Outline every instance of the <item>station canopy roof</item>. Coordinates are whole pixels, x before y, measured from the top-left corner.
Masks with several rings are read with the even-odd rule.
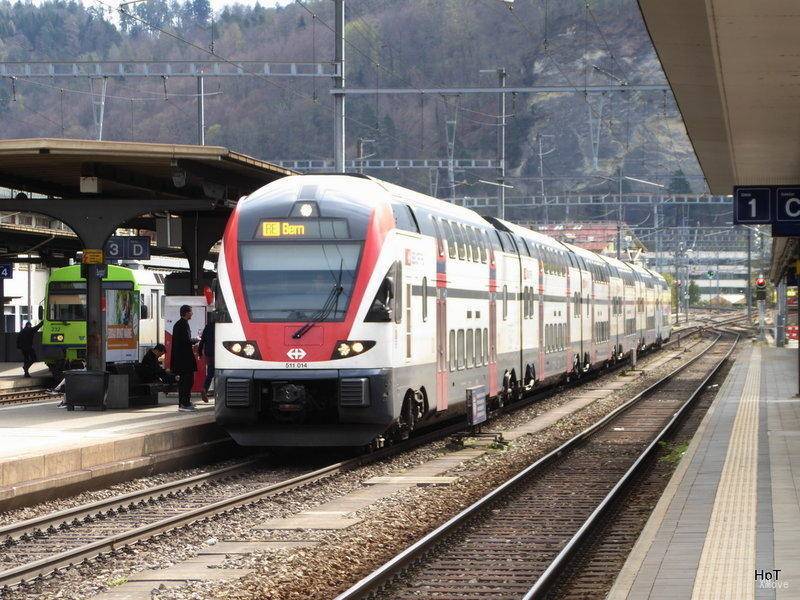
[[[278,178],[294,174],[291,170],[221,147],[172,144],[35,138],[0,140],[0,185],[16,190],[60,197],[100,196],[111,198],[133,198],[148,197],[208,199],[231,202]],[[82,192],[81,177],[96,178],[98,192],[88,192],[92,183],[85,180]]]
[[[800,27],[800,1],[786,0],[638,0],[642,14],[676,99],[693,146],[713,194],[732,194],[734,185],[775,185],[800,183],[800,62],[796,33]],[[786,242],[776,237],[773,262],[786,248]]]

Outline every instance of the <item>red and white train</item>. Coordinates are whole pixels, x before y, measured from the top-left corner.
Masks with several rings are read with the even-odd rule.
[[[669,339],[669,288],[660,274],[560,242],[519,226],[368,177],[353,175],[311,175],[282,178],[241,199],[227,226],[218,268],[222,315],[216,327],[216,419],[239,444],[258,446],[360,446],[407,435],[413,430],[466,412],[466,389],[483,385],[493,406],[512,401],[534,387],[577,376]]]

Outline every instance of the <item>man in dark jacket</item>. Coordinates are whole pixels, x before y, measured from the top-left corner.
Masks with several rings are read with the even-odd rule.
[[[208,393],[210,386],[215,374],[214,355],[214,346],[215,318],[214,313],[209,312],[207,322],[203,330],[198,347],[198,354],[205,356],[206,370],[206,374],[201,395],[204,402],[208,402]]]
[[[160,382],[168,384],[173,384],[175,380],[174,376],[163,368],[160,362],[160,358],[165,354],[166,350],[164,344],[159,343],[147,351],[138,366],[137,371],[140,380],[144,383],[155,383]]]
[[[19,333],[17,337],[17,347],[21,352],[23,356],[23,365],[24,377],[30,378],[29,368],[37,361],[37,357],[33,347],[34,343],[34,334],[44,325],[41,321],[37,326],[33,327],[29,320],[23,329]]]
[[[193,346],[198,340],[192,339],[189,322],[192,316],[192,309],[188,304],[180,307],[180,319],[173,325],[170,367],[172,373],[178,376],[179,412],[193,412],[197,410],[191,402],[191,390],[195,373],[197,369]]]

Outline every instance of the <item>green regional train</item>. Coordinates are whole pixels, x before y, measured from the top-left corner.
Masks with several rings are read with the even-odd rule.
[[[163,278],[160,274],[143,269],[135,269],[109,264],[107,274],[102,283],[105,301],[107,339],[106,357],[109,362],[138,360],[148,348],[163,339],[163,320],[161,302],[163,291]],[[43,307],[40,307],[40,317],[44,322],[42,330],[42,342],[44,358],[53,375],[59,378],[64,370],[72,368],[81,368],[85,365],[86,351],[86,281],[81,275],[81,265],[73,265],[53,270],[49,278]]]

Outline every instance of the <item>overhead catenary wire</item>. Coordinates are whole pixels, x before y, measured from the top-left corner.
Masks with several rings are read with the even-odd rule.
[[[376,60],[349,39],[345,38],[345,44],[372,64],[376,70],[380,70],[387,74],[396,76],[404,84],[411,88],[423,93],[423,91],[421,87],[412,83],[409,79],[393,69]],[[325,20],[314,12],[303,0],[295,0],[295,3],[301,7],[313,18],[315,15],[321,26],[335,33],[335,29]],[[437,96],[437,100],[444,103],[447,107],[447,99],[443,96]],[[395,48],[390,44],[384,44],[391,49]],[[378,47],[368,41],[368,43],[372,44],[374,49]],[[378,94],[376,94],[376,109],[377,107],[377,98]],[[356,25],[355,30],[360,32]]]
[[[278,83],[266,76],[248,69],[236,61],[225,57],[193,42],[173,32],[153,24],[139,16],[120,8],[119,12],[149,28],[175,40],[185,44],[203,53],[214,57],[219,61],[227,63],[241,71],[264,81],[268,84],[289,94],[311,103],[316,106],[320,106],[332,112],[333,108],[317,101],[311,96],[288,86]],[[346,115],[346,120],[374,131],[372,126]],[[93,0],[111,10],[115,9],[104,0]],[[395,136],[388,136],[398,141]]]
[[[586,6],[587,10],[592,19],[597,30],[612,60],[617,66],[622,76],[623,80],[627,81],[628,77],[625,73],[625,69],[621,63],[617,60],[616,56],[609,43],[601,27],[597,18],[587,1]]]
[[[8,76],[0,76],[1,77],[14,80],[17,83],[23,83],[45,88],[56,90],[62,93],[67,93],[94,97],[98,95],[96,92],[75,89],[67,87],[54,85],[41,82],[30,79]],[[104,98],[108,99],[141,102],[163,101],[163,92],[158,92],[159,97],[131,97],[112,94],[106,94]],[[222,91],[205,93],[204,97],[219,95],[223,93]],[[181,97],[198,97],[198,94],[190,95],[186,94]]]

